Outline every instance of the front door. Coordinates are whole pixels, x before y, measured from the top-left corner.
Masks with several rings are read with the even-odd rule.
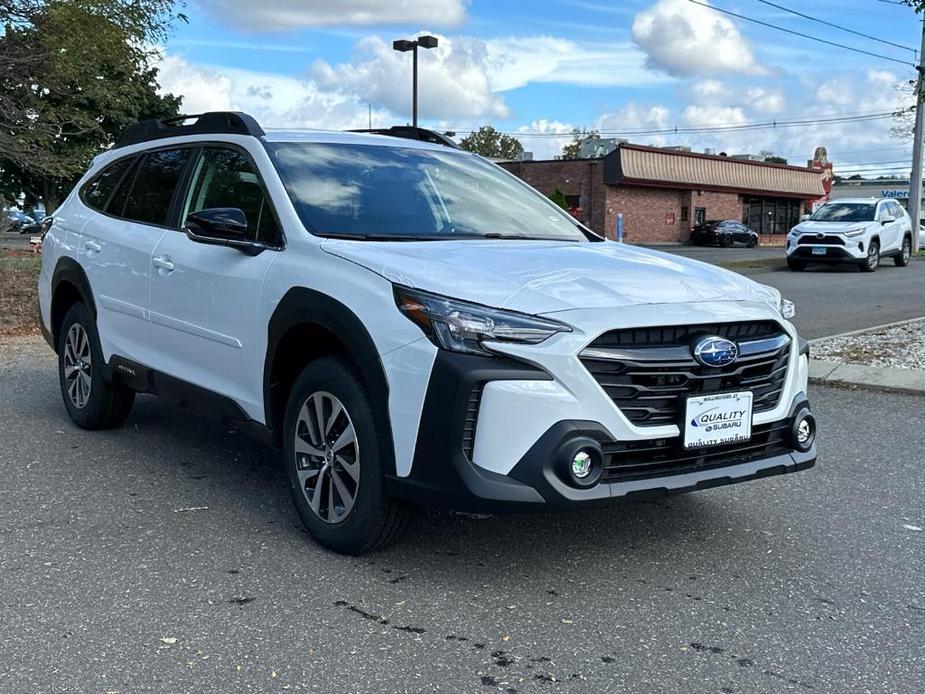
[[[279,231],[275,216],[256,168],[247,154],[238,149],[215,146],[202,149],[194,166],[190,184],[180,208],[182,220],[190,213],[213,208],[240,208],[246,216],[251,239],[268,244],[268,249],[256,255],[249,255],[230,247],[192,242],[183,231],[172,231],[163,236],[153,253],[151,277],[151,320],[153,340],[161,351],[160,368],[169,375],[233,399],[252,417],[262,421],[262,379],[265,353],[267,316],[263,315],[261,298],[264,279],[270,266],[278,255]]]

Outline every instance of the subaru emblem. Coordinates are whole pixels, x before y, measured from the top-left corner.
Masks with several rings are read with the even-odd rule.
[[[705,366],[717,368],[723,367],[733,363],[738,357],[738,347],[734,342],[717,336],[712,336],[704,338],[697,342],[693,349],[693,355],[696,360]]]

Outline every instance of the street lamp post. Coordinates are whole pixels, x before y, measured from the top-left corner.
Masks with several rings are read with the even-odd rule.
[[[412,101],[412,120],[413,127],[417,127],[417,93],[418,71],[418,63],[417,50],[419,46],[426,49],[436,48],[438,44],[438,39],[433,36],[425,35],[427,36],[420,36],[415,40],[397,40],[393,41],[393,49],[400,52],[412,51],[413,56]]]

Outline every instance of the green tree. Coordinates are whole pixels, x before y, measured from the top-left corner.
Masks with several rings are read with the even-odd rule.
[[[581,144],[587,140],[599,139],[600,135],[599,131],[585,128],[574,128],[571,133],[572,137],[572,141],[563,146],[562,153],[556,157],[556,159],[565,160],[579,159],[579,152]]]
[[[552,201],[564,209],[568,209],[565,193],[557,187],[549,197]]]
[[[514,160],[518,159],[524,150],[523,146],[515,137],[499,132],[490,125],[484,125],[460,141],[460,146],[467,151],[473,152],[485,157]]]
[[[164,39],[174,18],[172,0],[0,0],[0,22],[3,26],[0,47],[0,192],[11,198],[24,191],[28,206],[41,198],[51,213],[95,155],[112,145],[125,126],[141,118],[177,115],[180,98],[157,95],[156,69],[152,65],[157,43]]]
[[[764,157],[764,162],[780,164],[788,164],[788,160],[782,157],[774,155]]]

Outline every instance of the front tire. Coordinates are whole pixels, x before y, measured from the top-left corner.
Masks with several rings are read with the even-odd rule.
[[[894,257],[894,262],[897,267],[907,267],[911,259],[911,240],[909,237],[905,237],[903,241],[900,254]]]
[[[872,272],[876,271],[880,263],[880,247],[878,241],[871,241],[868,247],[867,255],[864,261],[861,262],[860,269],[864,272]]]
[[[134,402],[135,392],[123,385],[106,381],[104,361],[96,325],[90,312],[83,303],[76,303],[68,311],[62,324],[58,340],[59,383],[66,410],[74,423],[83,429],[94,430],[115,428],[122,425],[130,413]]]
[[[384,442],[388,439],[378,430],[372,402],[362,382],[348,361],[339,357],[323,357],[306,367],[294,383],[287,406],[283,432],[285,461],[293,500],[304,526],[318,543],[338,553],[360,555],[385,545],[397,538],[406,527],[411,512],[407,506],[389,498],[385,492]]]

